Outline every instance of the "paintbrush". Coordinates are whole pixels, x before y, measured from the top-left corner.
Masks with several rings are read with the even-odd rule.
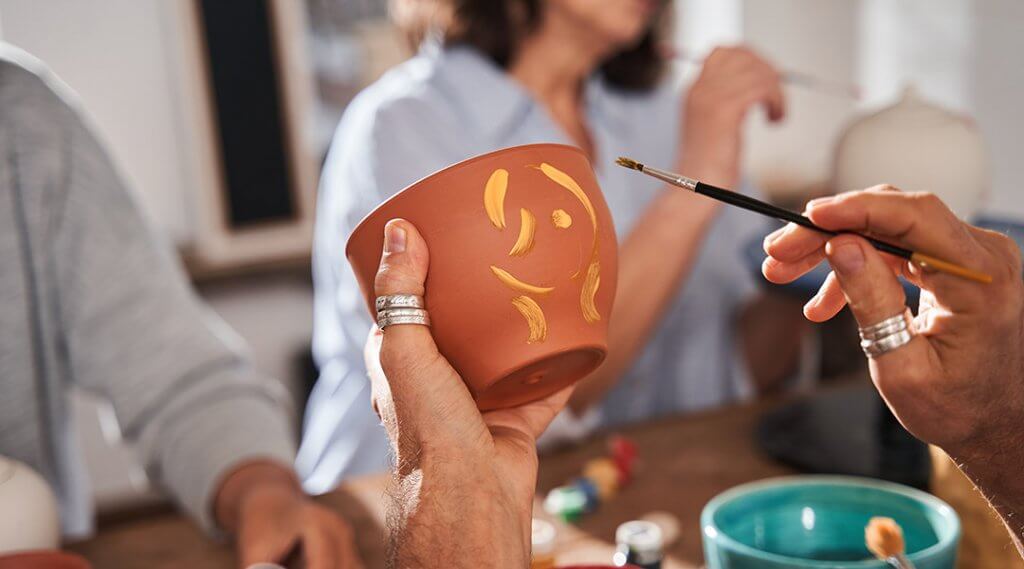
[[[785,83],[799,86],[824,93],[859,100],[861,96],[860,90],[856,85],[827,79],[815,75],[793,70],[781,70],[780,74],[781,80]],[[675,46],[668,44],[661,46],[660,51],[663,57],[667,58],[676,59],[697,65],[701,65],[705,62],[704,58],[694,56]]]
[[[618,165],[638,171],[671,184],[747,210],[795,224],[826,234],[835,236],[841,233],[817,226],[808,218],[798,213],[763,202],[735,192],[717,187],[674,173],[647,166],[632,159],[620,156],[616,161]],[[929,267],[938,271],[982,283],[991,283],[992,276],[944,260],[887,243],[864,235],[853,233],[865,239],[877,250],[900,257],[922,267]]]
[[[887,563],[896,569],[914,569],[913,565],[905,556],[905,543],[901,528],[893,519],[885,517],[872,517],[865,529],[865,538],[867,549],[879,559]]]

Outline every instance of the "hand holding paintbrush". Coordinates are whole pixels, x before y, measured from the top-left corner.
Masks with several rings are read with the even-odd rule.
[[[838,232],[822,228],[803,215],[735,192],[714,186],[674,173],[647,166],[632,159],[620,156],[616,161],[618,165],[638,171],[678,187],[690,190],[716,200],[771,217],[796,224],[829,235],[838,235]],[[877,250],[905,259],[921,267],[929,268],[981,283],[989,283],[993,280],[990,275],[961,266],[921,252],[917,252],[870,237],[861,235],[865,239]]]
[[[799,86],[817,92],[829,95],[858,100],[861,96],[860,89],[855,85],[843,82],[826,79],[813,74],[792,70],[784,70],[779,73],[783,82],[792,85]],[[665,44],[660,47],[660,51],[663,57],[682,61],[696,65],[701,65],[705,64],[705,58],[698,57],[672,44]]]

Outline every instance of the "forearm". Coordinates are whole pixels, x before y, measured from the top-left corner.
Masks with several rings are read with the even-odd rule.
[[[422,467],[396,477],[390,497],[388,516],[389,538],[388,567],[399,568],[444,567],[474,569],[486,567],[503,568],[528,567],[530,560],[530,530],[532,502],[509,498],[508,493],[487,491],[503,485],[502,478],[487,465],[477,468],[470,466],[476,462],[465,460],[448,460],[433,462],[426,460]]]
[[[631,364],[659,322],[667,306],[678,292],[680,282],[685,279],[697,257],[705,234],[717,210],[714,201],[680,190],[666,189],[647,209],[620,247],[618,287],[610,321],[608,357],[596,371],[577,385],[569,405],[575,414],[580,415],[599,401]]]
[[[987,452],[976,449],[966,452],[948,454],[975,485],[1004,522],[1020,554],[1024,557],[1024,479],[1019,475],[1024,468],[1024,464],[1014,451],[1020,443],[1015,439],[1009,438],[1002,450]]]
[[[288,417],[283,405],[253,387],[234,384],[226,374],[215,374],[179,393],[151,416],[139,435],[139,448],[150,471],[158,475],[160,481],[189,513],[193,515],[205,529],[212,530],[219,526],[215,517],[216,499],[221,484],[243,463],[260,460],[289,466],[294,459],[295,450]]]

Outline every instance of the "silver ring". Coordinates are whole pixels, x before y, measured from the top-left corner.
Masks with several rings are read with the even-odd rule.
[[[377,318],[377,325],[382,331],[389,326],[407,324],[427,326],[431,326],[431,321],[429,315],[425,310],[419,309],[389,309],[378,313]]]
[[[910,328],[913,318],[909,308],[905,308],[905,310],[899,314],[885,319],[870,326],[862,327],[858,329],[860,335],[862,339],[872,340],[881,338],[892,334],[896,332]]]
[[[862,340],[861,346],[866,355],[870,358],[874,358],[901,347],[907,344],[916,336],[908,330],[902,330],[895,333],[877,340]]]
[[[874,358],[903,346],[910,342],[916,334],[913,325],[913,317],[908,307],[903,313],[883,320],[870,326],[859,328],[859,332],[861,339],[861,348],[869,358]]]
[[[377,313],[378,319],[385,317],[416,317],[429,318],[428,313],[426,310],[418,308],[388,308]]]
[[[375,301],[376,309],[378,313],[386,309],[393,308],[413,308],[424,309],[426,308],[424,300],[422,296],[407,294],[393,294],[378,296]]]

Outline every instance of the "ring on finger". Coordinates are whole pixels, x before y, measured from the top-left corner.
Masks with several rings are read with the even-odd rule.
[[[913,324],[913,317],[908,307],[901,314],[888,318],[869,326],[858,328],[861,339],[861,348],[869,358],[875,358],[905,345],[911,341],[916,334]]]

